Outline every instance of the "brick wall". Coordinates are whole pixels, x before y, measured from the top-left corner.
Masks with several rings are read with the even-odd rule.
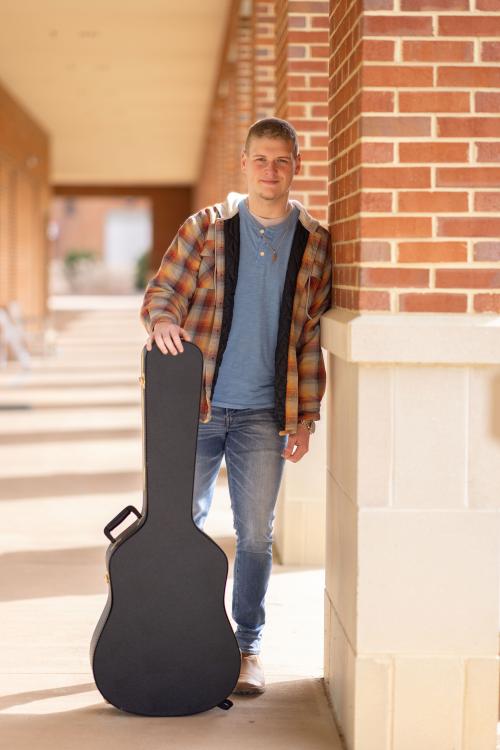
[[[233,1],[229,14],[225,41],[221,56],[220,65],[208,121],[206,139],[202,149],[200,175],[193,197],[193,211],[223,199],[230,190],[244,191],[246,184],[240,165],[240,156],[246,133],[251,123],[253,112],[253,64],[252,45],[253,31],[251,14],[246,2]]]
[[[252,121],[266,117],[275,115],[276,93],[275,54],[275,0],[255,0],[252,9],[252,38],[254,85],[253,110]]]
[[[315,217],[325,223],[327,218],[327,188],[328,166],[327,162],[328,128],[328,1],[276,0],[276,115],[290,121],[296,128],[304,161],[303,171],[295,180],[292,195],[302,201]]]
[[[398,0],[332,0],[330,4],[330,84],[329,107],[330,133],[330,220],[334,241],[335,281],[334,306],[357,310],[384,310],[392,312],[500,312],[500,218],[500,150],[497,139],[500,134],[500,65],[500,0],[463,0]]]
[[[35,329],[46,313],[48,252],[46,232],[50,194],[49,181],[49,139],[47,134],[19,104],[5,87],[0,85],[0,306],[5,306],[15,300],[21,305],[22,314],[35,320],[27,327]]]

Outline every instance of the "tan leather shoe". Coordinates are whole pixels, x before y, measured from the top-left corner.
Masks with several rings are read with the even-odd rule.
[[[265,680],[262,665],[258,655],[242,653],[241,658],[241,663],[239,679],[233,692],[236,694],[247,695],[264,693],[265,689]]]

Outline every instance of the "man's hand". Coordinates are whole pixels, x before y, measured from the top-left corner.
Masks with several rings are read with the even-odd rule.
[[[309,450],[309,442],[310,434],[308,428],[303,424],[299,424],[296,433],[289,434],[288,437],[287,445],[282,454],[284,458],[296,464]]]
[[[173,356],[184,351],[181,341],[181,336],[187,341],[191,340],[185,329],[176,324],[165,321],[160,321],[154,325],[152,335],[149,336],[146,342],[146,349],[151,352],[153,339],[163,354],[171,353]]]

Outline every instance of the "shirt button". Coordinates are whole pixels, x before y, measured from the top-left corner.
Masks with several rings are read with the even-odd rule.
[[[264,229],[260,229],[259,231],[261,235],[264,234],[265,230]]]
[[[261,251],[260,254],[260,256],[264,256],[265,255],[264,251]]]

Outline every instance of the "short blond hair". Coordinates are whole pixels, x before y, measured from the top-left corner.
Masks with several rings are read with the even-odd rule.
[[[297,157],[299,153],[299,147],[297,134],[294,128],[288,121],[274,117],[269,117],[258,120],[249,128],[244,147],[244,151],[248,154],[251,138],[257,138],[264,137],[280,139],[284,140],[292,144],[293,157]]]

